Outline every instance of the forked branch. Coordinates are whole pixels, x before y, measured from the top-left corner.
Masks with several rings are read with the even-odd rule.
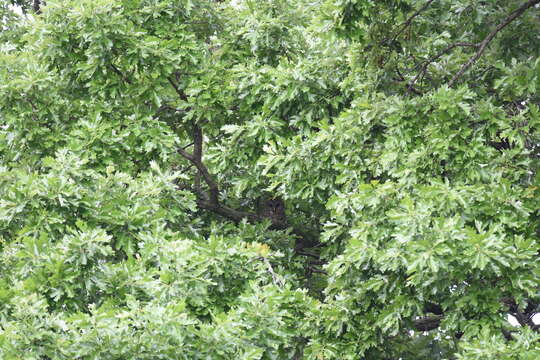
[[[408,89],[409,87],[410,91],[420,78],[421,78],[425,75],[430,64],[436,61],[444,55],[451,51],[455,48],[460,47],[474,47],[478,48],[479,44],[470,43],[464,42],[457,42],[450,45],[426,61],[423,65],[421,69],[418,73],[408,85]]]
[[[509,24],[524,13],[528,9],[540,3],[540,0],[529,0],[507,16],[507,17],[492,30],[483,41],[478,44],[478,50],[460,69],[453,77],[448,84],[449,87],[452,87],[462,76],[482,55],[485,51],[487,46],[500,31]]]
[[[180,155],[187,160],[197,169],[194,192],[196,193],[198,206],[202,209],[215,213],[235,222],[239,222],[245,219],[252,223],[259,222],[268,219],[272,220],[272,229],[286,229],[287,223],[273,217],[262,216],[256,213],[243,211],[231,208],[222,204],[219,198],[220,192],[219,186],[202,160],[203,154],[204,137],[200,125],[194,123],[192,127],[192,141],[193,150],[191,153],[187,151],[187,147],[179,148],[177,150]],[[297,250],[317,245],[318,241],[314,239],[301,229],[293,228],[292,233],[298,237],[301,241],[297,242]],[[169,78],[168,80],[181,99],[187,100],[187,96],[175,83],[173,79]],[[208,192],[202,191],[199,183],[201,178],[208,187]]]

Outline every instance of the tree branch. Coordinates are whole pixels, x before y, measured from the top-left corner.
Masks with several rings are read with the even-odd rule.
[[[534,330],[538,332],[538,327],[532,319],[536,313],[537,304],[531,301],[529,301],[526,308],[522,311],[520,310],[518,305],[514,298],[509,296],[501,299],[501,302],[508,307],[508,310],[511,315],[513,315],[521,326],[528,326]]]
[[[500,31],[509,24],[524,13],[528,9],[535,5],[540,3],[540,0],[529,0],[507,16],[502,22],[497,25],[495,29],[491,31],[488,35],[482,42],[478,44],[478,50],[460,69],[453,77],[448,84],[449,87],[452,87],[469,68],[481,57],[485,50],[487,46],[493,39],[497,34]]]
[[[195,124],[193,126],[193,144],[194,148],[193,153],[189,153],[183,148],[177,148],[178,153],[196,167],[197,171],[209,188],[209,194],[205,195],[199,188],[195,189],[199,197],[198,206],[203,209],[211,211],[231,220],[235,222],[239,222],[244,219],[246,219],[251,222],[255,222],[263,219],[256,214],[240,211],[221,204],[219,200],[219,187],[217,183],[213,178],[208,169],[202,160],[203,146],[203,135],[202,130],[199,125]]]
[[[283,280],[279,278],[279,277],[274,271],[272,266],[270,262],[267,258],[263,257],[259,257],[265,264],[267,266],[268,270],[272,277],[274,284],[279,286],[282,287],[284,286]]]
[[[406,86],[407,91],[416,95],[422,95],[422,93],[413,87],[414,84],[410,84]],[[396,72],[398,76],[398,78],[394,78],[395,81],[401,82],[405,82],[406,80],[405,78],[399,69],[397,65],[396,66]]]
[[[442,307],[438,304],[430,302],[429,302],[424,305],[424,311],[435,314],[436,315],[444,315],[444,312]]]
[[[39,0],[33,0],[32,7],[33,7],[33,11],[37,14],[41,14],[41,1]]]
[[[428,316],[413,320],[413,323],[415,330],[420,331],[428,331],[433,330],[439,327],[440,324],[443,317],[443,315],[436,315],[432,316]]]
[[[533,323],[532,318],[536,313],[536,309],[539,304],[529,301],[525,310],[521,311],[513,297],[508,296],[501,298],[501,302],[508,307],[509,313],[514,316],[521,326],[528,326],[535,331],[540,331],[540,326]],[[413,320],[413,328],[418,331],[429,331],[438,328],[444,316],[443,308],[438,304],[429,302],[424,305],[424,311],[434,314],[434,315],[425,316]],[[504,337],[508,340],[512,340],[511,332],[501,328]]]
[[[167,78],[169,82],[181,99],[185,101],[188,101],[187,95],[177,86],[171,77],[169,77]]]
[[[254,213],[237,210],[226,206],[220,203],[214,204],[209,201],[203,199],[199,199],[198,206],[203,209],[213,212],[237,223],[245,219],[249,222],[252,223],[258,222],[263,220],[263,218]]]
[[[513,341],[514,339],[512,335],[512,332],[508,330],[504,329],[501,329],[501,331],[503,335],[507,341]]]
[[[299,255],[310,257],[317,259],[321,258],[320,257],[319,255],[310,253],[302,250],[300,249],[296,249],[296,253]]]
[[[418,80],[425,75],[430,64],[434,62],[444,55],[448,53],[452,50],[457,47],[474,47],[478,48],[479,44],[470,43],[464,42],[459,42],[452,44],[435,55],[426,61],[418,73],[408,85],[409,90],[415,89],[413,87]]]
[[[427,9],[435,0],[428,0],[424,5],[405,21],[402,25],[401,29],[396,32],[396,34],[392,37],[391,41],[395,41],[403,31],[404,31],[411,25],[413,20],[421,13]]]
[[[196,167],[199,175],[203,178],[209,189],[209,195],[204,194],[197,186],[195,190],[199,198],[197,202],[200,208],[213,212],[237,223],[245,219],[251,223],[259,222],[268,218],[255,213],[242,211],[223,205],[219,200],[219,187],[206,166],[202,161],[203,141],[203,135],[200,126],[194,124],[193,129],[193,143],[194,149],[192,154],[181,148],[177,149],[178,153]],[[299,238],[296,250],[300,253],[301,249],[317,245],[317,241],[303,231],[297,228],[293,228],[291,232]],[[273,223],[274,229],[283,229],[287,227],[282,224],[278,224],[274,223],[275,219],[269,218]],[[314,257],[318,258],[318,256],[312,255]]]
[[[310,271],[314,273],[319,273],[324,275],[328,275],[328,274],[325,270],[314,268],[316,267],[310,266],[308,267],[309,271]]]
[[[131,81],[118,69],[115,65],[111,63],[110,66],[113,71],[124,81],[129,84],[131,84]]]
[[[267,218],[271,220],[273,229],[284,229],[288,227],[286,222],[278,221],[271,217],[261,216],[255,213],[237,210],[226,206],[220,203],[219,198],[220,189],[217,183],[202,160],[204,139],[201,127],[194,123],[192,132],[193,142],[193,152],[189,153],[186,149],[187,147],[177,149],[178,153],[196,167],[197,171],[195,182],[195,192],[199,198],[197,202],[199,207],[206,210],[211,211],[235,222],[239,222],[245,219],[252,223],[262,221]],[[314,246],[320,243],[298,228],[292,228],[292,233],[302,240],[297,242],[297,250],[307,247]],[[176,84],[171,77],[167,77],[169,82],[182,100],[187,101],[187,96]],[[200,176],[208,187],[208,194],[205,194],[200,188]]]
[[[163,104],[165,105],[160,106],[156,112],[153,116],[153,119],[158,119],[161,113],[165,112],[166,111],[171,111],[177,113],[185,113],[186,111],[186,110],[173,107],[167,104]]]
[[[219,206],[219,188],[217,184],[202,161],[203,139],[203,135],[200,126],[193,124],[193,141],[194,149],[192,154],[181,148],[177,149],[180,155],[189,161],[197,168],[198,172],[202,177],[209,188],[209,194],[208,198],[210,203],[213,207]]]

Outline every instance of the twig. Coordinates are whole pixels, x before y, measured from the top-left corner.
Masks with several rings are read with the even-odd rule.
[[[540,3],[540,0],[529,0],[507,16],[502,22],[497,25],[495,29],[491,31],[488,35],[478,46],[478,50],[461,68],[453,77],[448,84],[449,87],[452,87],[467,70],[481,57],[485,50],[487,46],[493,39],[497,34],[500,31],[514,20],[521,15],[528,9],[535,5]]]
[[[280,279],[274,271],[272,266],[268,259],[264,257],[261,257],[261,258],[268,268],[268,270],[272,277],[274,283],[279,286],[282,287],[284,286],[282,279]]]
[[[410,17],[403,23],[401,28],[398,32],[397,30],[396,34],[392,37],[391,41],[395,41],[400,34],[411,25],[413,20],[421,13],[427,9],[435,0],[428,0],[425,4]]]
[[[435,55],[426,61],[418,73],[408,85],[409,90],[412,90],[415,84],[421,76],[423,77],[426,72],[429,65],[437,60],[444,55],[448,53],[452,50],[457,47],[479,47],[479,44],[470,43],[464,42],[459,42],[452,44]]]
[[[173,111],[176,113],[185,113],[186,111],[185,109],[181,109],[173,107],[169,105],[161,105],[153,116],[153,119],[158,119],[161,113],[168,110],[169,111]]]
[[[321,257],[318,255],[314,254],[301,250],[296,250],[296,253],[299,255],[311,257],[316,258],[314,259],[318,259]]]
[[[311,272],[318,273],[326,275],[328,275],[328,273],[324,270],[318,269],[312,266],[310,266],[309,269]]]
[[[115,67],[115,65],[111,63],[110,66],[115,73],[119,76],[120,76],[121,79],[129,84],[131,84],[131,82],[119,69]]]
[[[23,94],[23,96],[22,96],[30,105],[32,109],[32,115],[31,115],[33,120],[37,122],[36,114],[38,113],[38,110],[36,106],[29,96]]]

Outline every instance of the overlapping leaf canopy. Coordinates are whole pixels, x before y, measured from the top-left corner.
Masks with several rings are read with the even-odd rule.
[[[13,1],[0,5],[0,287],[0,359],[120,359],[537,359],[540,355],[540,327],[533,319],[540,309],[539,223],[540,57],[540,0],[322,0],[318,1],[98,0],[52,0],[44,2]]]

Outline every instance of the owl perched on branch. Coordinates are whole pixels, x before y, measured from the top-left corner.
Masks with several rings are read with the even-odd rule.
[[[285,205],[282,199],[278,197],[261,197],[258,202],[257,213],[260,217],[267,218],[272,222],[271,228],[276,229],[283,229],[287,227],[287,220],[285,212]]]

